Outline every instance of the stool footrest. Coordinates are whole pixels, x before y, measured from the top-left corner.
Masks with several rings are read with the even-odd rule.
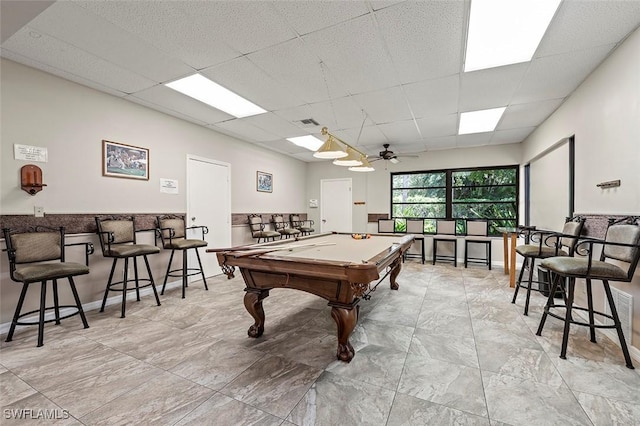
[[[47,323],[56,321],[68,318],[79,314],[81,312],[76,305],[62,305],[57,307],[60,309],[72,308],[76,310],[71,313],[61,316],[57,319],[55,318],[43,321],[43,323]],[[30,315],[35,314],[40,312],[39,308],[38,310],[35,310],[20,314],[18,317],[18,321],[15,322],[15,325],[37,325],[40,323],[39,320],[31,321],[19,321],[19,319]],[[55,310],[55,307],[46,307],[44,312]]]
[[[130,286],[127,286],[126,292],[131,291],[151,286],[154,284],[150,279],[138,279],[138,283],[143,282],[147,284],[135,286],[136,280],[134,279],[129,280],[126,282],[134,285]],[[123,285],[124,281],[118,281],[120,282],[115,282],[108,285],[108,291],[117,291],[121,292],[125,289],[121,288],[114,288],[114,286],[119,285]]]

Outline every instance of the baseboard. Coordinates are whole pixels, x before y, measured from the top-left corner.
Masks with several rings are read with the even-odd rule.
[[[102,305],[102,300],[97,300],[83,304],[82,303],[83,310],[86,312],[99,309]],[[105,306],[109,306],[115,304],[120,304],[122,300],[121,294],[107,298]],[[183,281],[179,280],[167,282],[165,290],[181,287]],[[6,335],[10,328],[11,322],[0,324],[0,335]],[[153,293],[152,287],[147,287],[140,290],[140,296],[145,296]],[[60,310],[60,314],[62,317],[75,311],[75,308],[65,308]],[[55,319],[55,314],[51,311],[45,312],[45,320]],[[33,314],[35,315],[23,318],[23,320],[34,321],[38,321],[38,314]],[[136,296],[135,292],[128,292],[126,300],[135,300]],[[156,285],[156,286],[160,292],[161,286]]]

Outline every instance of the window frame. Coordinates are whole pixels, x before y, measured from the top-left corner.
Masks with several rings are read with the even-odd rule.
[[[424,217],[416,219],[425,219],[425,227],[428,221],[440,219],[456,220],[458,224],[458,228],[462,228],[460,233],[464,235],[464,222],[466,218],[453,217],[453,210],[456,203],[453,198],[455,189],[460,188],[505,187],[515,187],[515,216],[513,227],[519,223],[520,215],[519,209],[520,197],[520,164],[513,165],[491,166],[456,168],[399,172],[394,172],[390,173],[390,216],[400,220],[410,218],[393,216],[394,209],[394,205],[403,204],[428,204],[445,205],[445,217],[427,218]],[[468,172],[492,170],[504,170],[506,169],[513,169],[515,173],[515,183],[506,185],[487,185],[465,186],[453,186],[453,174],[459,172]],[[433,189],[441,189],[445,188],[445,196],[444,203],[440,202],[424,203],[394,203],[393,199],[395,190],[412,189],[426,190]],[[394,187],[394,177],[404,175],[427,174],[434,174],[437,173],[445,173],[445,185],[434,186],[430,187],[414,187],[410,188],[398,187]],[[500,218],[486,217],[480,217],[479,219],[486,219],[490,222],[500,221]],[[487,201],[476,203],[483,204],[497,203],[494,201]],[[495,232],[488,235],[494,236],[501,235]],[[509,204],[513,202],[497,202],[504,204]],[[435,232],[424,232],[431,235]]]

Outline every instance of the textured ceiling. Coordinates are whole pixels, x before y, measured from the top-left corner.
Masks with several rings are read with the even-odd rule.
[[[332,133],[373,156],[388,142],[397,154],[470,146],[518,143],[546,119],[640,22],[640,0],[623,1],[563,0],[531,62],[466,73],[462,72],[470,1],[212,1],[2,1],[2,56],[64,78],[306,161],[313,161],[312,153],[289,142],[284,138],[313,134],[320,138],[321,126],[327,126]],[[238,119],[180,94],[164,86],[168,82],[197,71],[268,110],[266,114]],[[506,106],[505,113],[494,132],[456,136],[461,112]],[[303,125],[300,120],[314,118],[319,126]],[[365,116],[364,130],[357,139]]]

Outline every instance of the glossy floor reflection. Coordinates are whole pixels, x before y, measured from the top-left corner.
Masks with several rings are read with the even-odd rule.
[[[260,339],[250,339],[245,332],[253,321],[243,308],[243,279],[211,278],[208,292],[196,284],[190,287],[186,299],[181,299],[179,286],[166,292],[159,308],[149,296],[127,304],[127,318],[119,319],[119,304],[88,313],[90,329],[83,329],[77,317],[46,327],[44,347],[36,348],[37,327],[19,327],[13,342],[0,344],[0,404],[3,409],[3,424],[19,413],[54,415],[55,419],[31,421],[59,424],[330,425],[342,424],[413,425],[628,425],[640,423],[640,371],[625,369],[620,348],[599,332],[597,344],[589,342],[586,329],[573,327],[566,361],[559,359],[562,323],[550,317],[541,338],[534,335],[545,299],[534,291],[528,318],[522,315],[524,296],[514,305],[510,303],[512,292],[502,271],[426,264],[407,260],[399,277],[400,291],[392,291],[384,281],[369,300],[361,303],[359,323],[350,340],[357,353],[349,365],[335,360],[335,325],[325,300],[295,290],[275,289],[264,302],[267,329]]]

